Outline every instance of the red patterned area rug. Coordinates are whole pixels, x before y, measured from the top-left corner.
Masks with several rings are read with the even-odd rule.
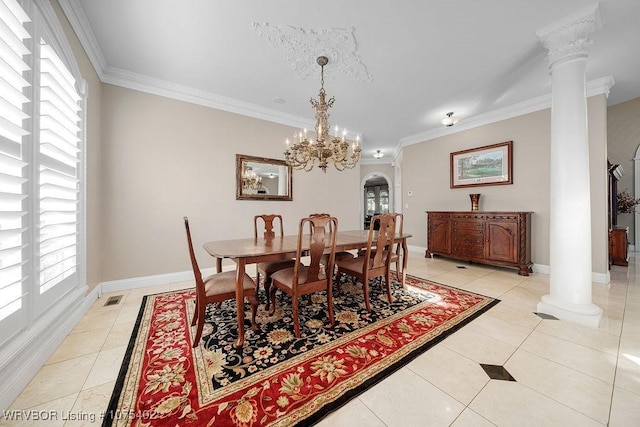
[[[262,332],[255,334],[247,323],[244,348],[237,350],[232,346],[237,333],[235,302],[224,303],[220,308],[209,305],[202,340],[199,346],[192,350],[193,328],[189,324],[193,314],[195,293],[192,289],[145,296],[109,406],[103,426],[274,426],[311,425],[404,365],[497,303],[497,300],[408,275],[406,290],[393,281],[393,304],[388,304],[385,288],[375,281],[370,287],[371,313],[365,310],[361,286],[345,280],[334,291],[336,325],[330,328],[326,308],[326,295],[321,293],[303,298],[300,305],[301,339],[294,337],[289,296],[277,295],[277,311],[269,317],[262,303],[257,317]],[[245,304],[246,316],[249,320],[249,305]]]

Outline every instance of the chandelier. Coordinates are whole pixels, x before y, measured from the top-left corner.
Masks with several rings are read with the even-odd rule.
[[[292,147],[288,138],[286,142],[287,147],[284,153],[286,162],[295,169],[310,171],[316,162],[325,173],[330,160],[338,171],[342,171],[348,168],[353,168],[359,162],[361,150],[359,136],[350,148],[349,144],[346,140],[346,130],[343,130],[342,139],[338,138],[338,129],[336,125],[334,138],[330,139],[329,133],[330,129],[328,109],[333,106],[335,100],[333,96],[327,100],[324,85],[324,67],[328,62],[328,58],[324,56],[317,57],[317,62],[321,67],[321,88],[317,100],[311,98],[310,102],[315,112],[316,124],[315,128],[316,136],[316,141],[307,139],[307,131],[295,133]]]
[[[259,175],[254,172],[251,167],[245,165],[244,169],[242,173],[242,183],[243,189],[250,190],[257,190],[261,187],[261,183],[262,179]]]

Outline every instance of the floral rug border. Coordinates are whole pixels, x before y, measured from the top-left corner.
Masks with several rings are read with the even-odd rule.
[[[322,403],[309,404],[292,411],[270,425],[291,425],[303,421],[307,425],[313,424],[391,374],[477,317],[497,304],[499,300],[425,279],[407,275],[408,282],[418,281],[409,285],[429,292],[428,288],[430,283],[439,287],[479,297],[482,301],[438,325],[428,333],[424,334],[414,342],[410,342],[393,353],[391,357],[383,363],[378,363],[354,374],[348,383],[343,383],[330,393],[331,397],[327,399],[317,399]],[[102,426],[121,425],[125,418],[140,425],[153,425],[153,420],[145,419],[145,414],[136,414],[125,406],[124,412],[119,408],[122,392],[126,388],[128,393],[138,389],[141,375],[135,375],[133,379],[127,374],[131,366],[142,366],[146,341],[139,336],[141,327],[148,333],[154,309],[147,310],[148,300],[156,296],[189,291],[190,290],[164,292],[144,297],[107,411],[107,415]],[[202,361],[200,345],[190,353],[191,364],[189,368],[194,370],[195,381],[197,390],[190,390],[191,395],[196,394],[198,403],[207,406],[208,402],[201,402],[200,382],[208,380],[202,376],[203,370],[197,366]],[[392,323],[395,316],[408,316],[406,310],[384,319],[380,320],[342,338],[351,342],[359,335],[367,334],[371,330],[382,327],[384,323]],[[242,390],[242,383],[257,383],[255,378],[249,378],[238,381],[234,388]],[[286,361],[286,366],[296,366],[297,360]],[[424,302],[410,308],[415,311],[419,310],[418,306],[431,303]],[[187,303],[188,320],[193,314]],[[181,403],[190,409],[189,403]],[[190,338],[192,333],[188,327]],[[340,345],[335,342],[331,345]]]

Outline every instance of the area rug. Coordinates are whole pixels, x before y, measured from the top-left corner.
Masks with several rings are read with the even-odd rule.
[[[301,339],[296,339],[293,330],[290,299],[287,295],[277,297],[277,310],[273,316],[268,316],[262,303],[257,316],[261,331],[254,334],[247,319],[244,348],[236,350],[233,345],[237,332],[235,301],[223,303],[221,307],[209,306],[201,343],[192,349],[194,329],[189,326],[195,307],[193,289],[145,296],[103,424],[107,426],[274,426],[311,425],[381,380],[494,305],[497,300],[408,275],[406,290],[395,280],[392,287],[393,303],[389,304],[384,287],[373,281],[370,287],[371,312],[365,310],[361,286],[344,279],[334,285],[335,326],[330,328],[326,307],[326,294],[320,293],[303,298],[300,304]],[[245,304],[246,318],[250,319],[250,306]]]

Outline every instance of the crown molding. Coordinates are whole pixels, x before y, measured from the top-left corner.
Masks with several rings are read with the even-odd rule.
[[[362,158],[361,156],[360,163],[362,165],[389,165],[393,162],[392,161],[391,157],[387,158],[386,154],[385,157],[380,159],[370,158]]]
[[[551,107],[551,93],[534,98],[506,107],[495,110],[469,118],[461,119],[459,123],[453,126],[447,127],[440,127],[402,138],[397,148],[392,155],[395,160],[402,147],[428,141],[439,137],[457,133],[493,123],[527,114],[549,108]],[[603,94],[608,97],[611,88],[614,84],[614,80],[612,76],[608,76],[591,81],[587,83],[587,97]]]
[[[304,128],[312,129],[315,121],[221,96],[208,92],[107,66],[106,61],[98,45],[79,0],[58,0],[65,14],[88,56],[97,74],[102,82],[161,96],[231,112],[294,127],[299,129]],[[392,163],[399,155],[403,147],[493,123],[551,107],[551,95],[548,94],[473,117],[463,119],[453,127],[441,127],[401,138],[393,153],[383,161],[372,159],[361,159],[362,164],[375,164]],[[587,83],[587,97],[599,94],[608,95],[614,81],[613,77],[607,76]],[[361,132],[350,131],[346,137],[354,141]]]
[[[100,80],[104,82],[104,71],[107,67],[106,61],[98,44],[95,36],[79,0],[58,0],[59,3],[71,26],[84,49]]]
[[[191,103],[239,114],[299,128],[313,128],[314,122],[310,119],[304,119],[297,116],[262,107],[257,105],[222,96],[209,92],[200,90],[144,75],[108,66],[105,71],[103,82],[114,85]]]

